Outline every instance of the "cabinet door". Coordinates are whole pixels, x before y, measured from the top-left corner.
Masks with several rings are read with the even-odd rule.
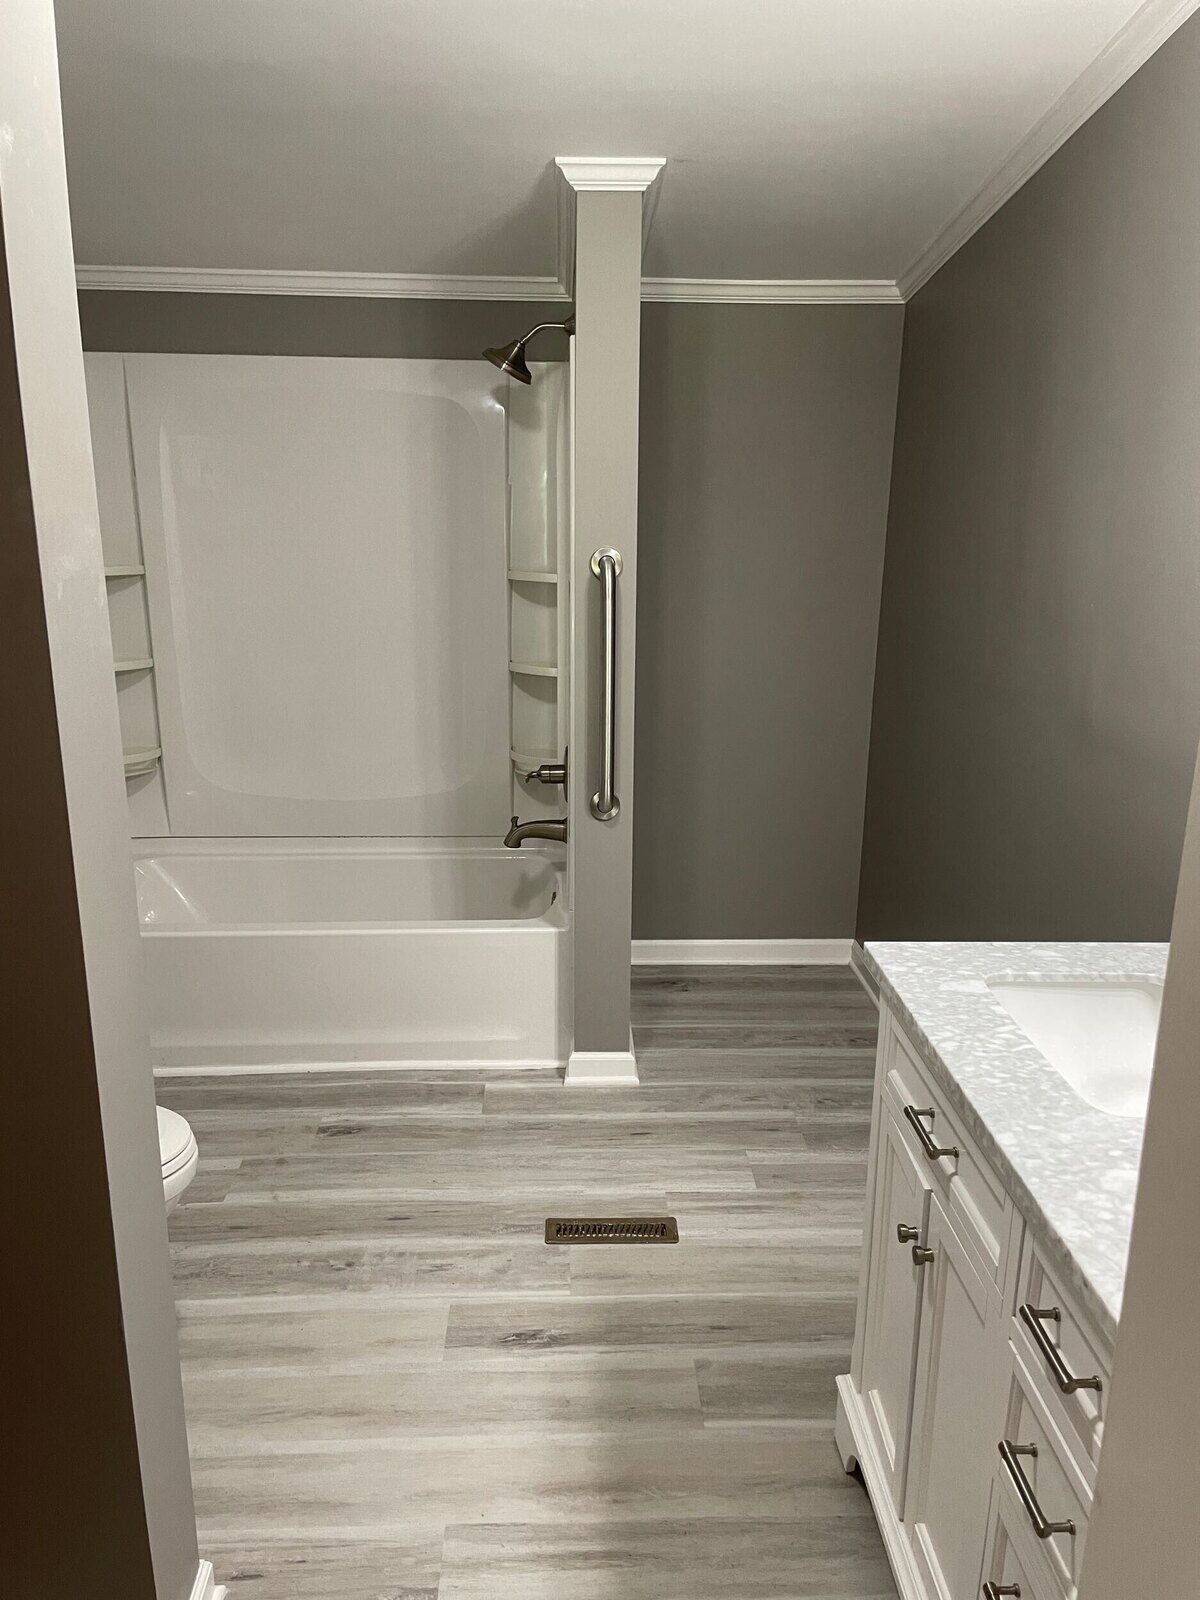
[[[940,1600],[964,1600],[979,1591],[992,1475],[997,1412],[1002,1400],[998,1338],[999,1306],[991,1307],[989,1288],[972,1263],[935,1195],[931,1201],[926,1242],[935,1255],[925,1271],[905,1519],[909,1528],[915,1562],[924,1579],[927,1594]]]
[[[923,1243],[931,1188],[886,1100],[882,1103],[866,1313],[861,1393],[880,1463],[884,1466],[897,1514],[902,1516],[922,1276],[926,1269],[913,1262],[912,1242],[899,1239],[898,1229],[916,1229]]]

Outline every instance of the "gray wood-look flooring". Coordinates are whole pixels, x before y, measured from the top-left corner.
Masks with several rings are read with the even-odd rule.
[[[633,978],[641,1089],[565,1091],[552,1073],[354,1073],[163,1080],[159,1100],[189,1117],[201,1148],[201,1171],[171,1224],[185,1393],[202,1546],[236,1600],[879,1600],[896,1595],[865,1491],[842,1471],[833,1442],[834,1378],[850,1362],[876,1015],[844,968],[637,968]],[[545,1216],[669,1212],[679,1217],[679,1246],[545,1246]]]

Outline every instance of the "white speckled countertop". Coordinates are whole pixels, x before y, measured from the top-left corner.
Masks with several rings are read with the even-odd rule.
[[[1093,1108],[1072,1089],[988,991],[987,981],[1027,979],[1056,981],[1110,979],[1163,981],[1168,946],[1164,944],[873,942],[866,946],[866,964],[880,985],[882,995],[986,1157],[991,1161],[1045,1250],[1048,1261],[1111,1342],[1119,1318],[1143,1130],[1142,1118],[1111,1115]]]

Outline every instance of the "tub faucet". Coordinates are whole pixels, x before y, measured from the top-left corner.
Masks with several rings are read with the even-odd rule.
[[[526,839],[541,839],[559,842],[565,842],[567,838],[567,818],[559,819],[522,822],[514,815],[511,819],[510,828],[504,840],[504,847],[518,849]]]

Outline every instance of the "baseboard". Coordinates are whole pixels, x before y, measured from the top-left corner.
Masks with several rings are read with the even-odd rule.
[[[862,1474],[901,1600],[925,1600],[925,1590],[920,1579],[906,1532],[895,1510],[885,1476],[866,1422],[861,1400],[848,1373],[836,1378],[838,1397],[835,1434],[838,1452],[848,1473],[857,1464]]]
[[[858,979],[865,992],[878,1010],[880,1001],[878,986],[874,977],[867,967],[863,948],[860,942],[854,939],[851,946],[850,963],[851,970]]]
[[[638,1086],[639,1078],[631,1030],[628,1050],[623,1052],[592,1052],[572,1051],[568,1060],[564,1083],[568,1087]]]
[[[853,940],[848,939],[726,940],[706,939],[684,940],[632,940],[633,964],[738,964],[759,965],[850,964]]]
[[[191,1593],[190,1600],[226,1600],[228,1592],[225,1586],[216,1584],[212,1562],[201,1559],[198,1565]]]
[[[364,1058],[355,1060],[260,1062],[201,1062],[154,1065],[153,1072],[156,1080],[170,1080],[176,1078],[217,1078],[221,1077],[355,1073],[364,1074],[419,1073],[432,1070],[441,1071],[490,1069],[497,1072],[562,1070],[564,1063],[560,1058],[530,1059],[386,1059],[376,1060]]]

